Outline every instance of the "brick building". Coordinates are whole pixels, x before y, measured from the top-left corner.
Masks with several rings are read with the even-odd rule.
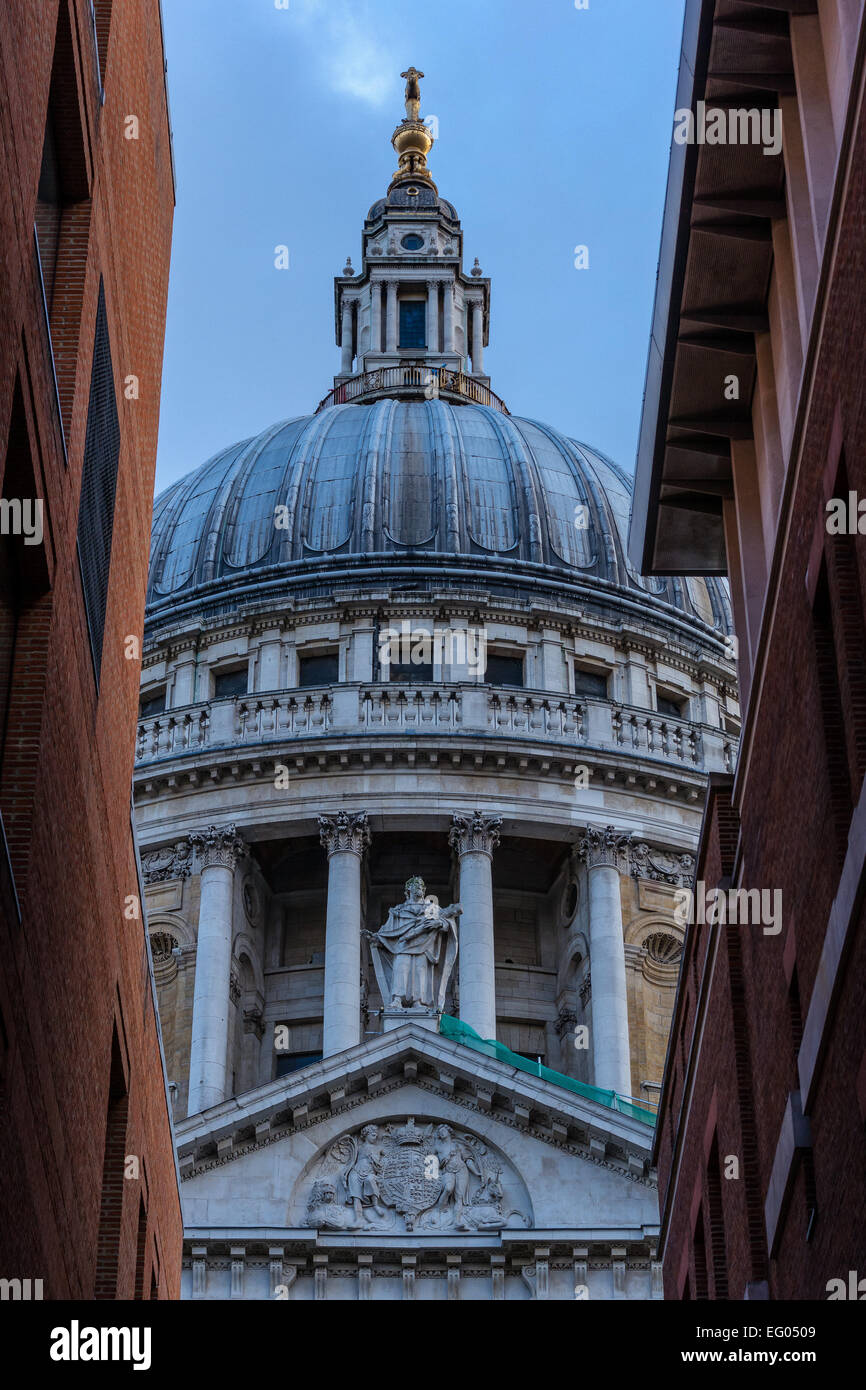
[[[866,846],[866,614],[866,544],[856,525],[839,528],[831,514],[866,492],[866,237],[866,119],[863,108],[865,27],[863,0],[687,0],[675,135],[671,160],[631,529],[631,560],[646,573],[729,575],[737,635],[743,729],[736,775],[711,778],[696,875],[699,884],[725,892],[726,922],[689,925],[664,1079],[657,1143],[665,1294],[669,1298],[824,1298],[853,1271],[866,1272],[866,933],[862,900]],[[730,920],[734,889],[766,892],[749,900],[746,924]],[[779,917],[767,912],[781,893]]]
[[[0,810],[2,814],[0,946],[0,1277],[41,1281],[44,1298],[174,1298],[179,1290],[180,1212],[163,1062],[130,808],[130,787],[140,667],[136,645],[142,630],[173,202],[173,174],[158,0],[9,0],[0,13],[0,61],[6,98],[0,105],[0,234],[3,250],[0,286]]]

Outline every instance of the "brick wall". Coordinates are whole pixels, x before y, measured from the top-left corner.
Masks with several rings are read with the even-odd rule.
[[[173,200],[173,187],[158,0],[98,4],[105,100],[101,102],[89,0],[10,0],[0,11],[0,56],[9,99],[0,107],[0,241],[5,249],[0,278],[0,466],[15,466],[10,427],[24,431],[16,446],[45,505],[45,542],[20,553],[28,566],[36,550],[45,574],[18,615],[13,681],[0,790],[11,864],[3,863],[0,1001],[4,1063],[0,1181],[0,1275],[42,1278],[49,1298],[108,1296],[104,1261],[109,1224],[115,1235],[114,1291],[122,1298],[135,1294],[141,1201],[147,1214],[141,1290],[149,1293],[158,1266],[157,1297],[178,1296],[181,1218],[142,919],[124,917],[126,899],[139,892],[130,822],[130,788],[140,666],[124,656],[126,636],[142,632]],[[99,278],[103,278],[121,434],[108,600],[98,689],[91,657],[76,540]],[[57,111],[56,145],[69,177],[48,333],[33,237],[49,95]],[[134,1158],[110,1206],[104,1175],[115,1036],[126,1085],[125,1158]],[[132,373],[140,379],[139,399],[127,400],[122,383]],[[123,138],[128,114],[139,116],[139,140]]]

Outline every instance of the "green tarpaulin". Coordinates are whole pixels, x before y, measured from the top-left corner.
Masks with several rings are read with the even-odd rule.
[[[440,1017],[439,1028],[440,1034],[504,1062],[520,1070],[580,1095],[651,1126],[655,1126],[656,1118],[654,1113],[621,1097],[614,1091],[601,1089],[576,1080],[514,1052],[504,1045],[494,1040],[483,1040],[470,1026],[458,1019],[444,1014]]]

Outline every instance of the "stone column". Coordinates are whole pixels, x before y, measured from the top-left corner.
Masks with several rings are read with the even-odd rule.
[[[351,374],[353,358],[352,326],[352,300],[344,295],[342,301],[341,345],[342,349],[341,374],[346,375]]]
[[[446,281],[443,286],[443,320],[444,340],[443,349],[445,353],[453,353],[455,349],[455,323],[454,290],[452,283]]]
[[[328,888],[326,922],[323,1037],[323,1055],[327,1057],[360,1044],[361,900],[361,860],[370,838],[366,812],[354,813],[340,812],[334,817],[319,816],[320,838],[328,856]]]
[[[470,815],[454,814],[449,841],[459,860],[460,903],[463,910],[459,928],[459,975],[460,1017],[483,1038],[494,1039],[496,1032],[496,1013],[492,877],[492,853],[500,838],[501,818],[476,811]]]
[[[387,293],[386,324],[386,351],[395,352],[397,348],[397,285],[395,280],[388,280],[386,285]]]
[[[371,314],[370,345],[371,350],[377,354],[381,352],[382,335],[381,330],[381,313],[382,297],[381,292],[382,286],[380,280],[374,279],[371,283]]]
[[[439,281],[430,279],[427,283],[427,350],[438,353],[440,349],[439,342]]]
[[[234,869],[239,858],[247,852],[234,824],[221,826],[212,825],[203,832],[193,833],[188,839],[197,852],[201,881],[201,888],[195,974],[190,1061],[188,1114],[193,1115],[226,1099],[226,1065],[228,1038]]]
[[[602,830],[590,827],[578,843],[578,855],[587,865],[589,886],[590,965],[592,980],[592,1038],[595,1086],[631,1096],[631,1078],[626,975],[620,884],[620,869],[630,837],[609,826]]]
[[[479,297],[472,302],[472,369],[474,375],[483,375],[483,303]]]

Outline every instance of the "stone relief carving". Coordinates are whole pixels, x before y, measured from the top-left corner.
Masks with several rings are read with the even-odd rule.
[[[149,884],[177,879],[185,879],[190,876],[192,861],[192,850],[188,841],[182,839],[173,846],[166,846],[144,854],[141,859],[143,877],[145,884]]]
[[[385,923],[376,932],[364,931],[369,943],[378,985],[386,1010],[419,1011],[441,1013],[458,950],[457,918],[463,911],[458,903],[441,909],[435,895],[426,895],[424,880],[414,876],[405,883],[405,901],[389,910]]]
[[[531,1226],[531,1215],[520,1181],[478,1136],[444,1123],[419,1123],[410,1115],[404,1123],[368,1124],[337,1139],[317,1162],[310,1178],[306,1212],[306,1225],[320,1229],[366,1231],[496,1231],[508,1226]]]
[[[694,857],[688,854],[675,854],[656,849],[651,849],[645,842],[630,846],[631,874],[635,877],[653,880],[677,886],[683,886],[691,883],[694,873],[695,862]]]

